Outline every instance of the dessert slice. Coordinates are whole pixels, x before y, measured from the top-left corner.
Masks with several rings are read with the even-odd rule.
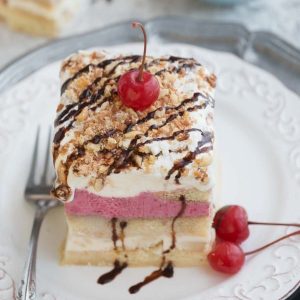
[[[0,17],[2,16],[11,28],[35,35],[40,35],[52,37],[57,36],[66,23],[70,22],[88,1],[84,0],[71,0],[73,1],[65,0],[0,0]]]
[[[62,262],[68,264],[112,265],[117,261],[122,261],[131,266],[161,265],[162,260],[171,262],[177,266],[197,266],[204,260],[212,242],[211,227],[215,196],[215,165],[213,157],[214,132],[213,123],[215,76],[208,73],[206,69],[194,59],[170,56],[162,57],[147,57],[145,64],[147,70],[158,79],[160,87],[160,94],[157,100],[148,108],[142,111],[136,111],[125,106],[119,98],[117,85],[120,76],[130,70],[136,69],[140,66],[141,56],[110,55],[104,52],[79,52],[64,61],[61,70],[61,101],[57,108],[56,129],[53,147],[53,155],[57,177],[53,194],[59,199],[65,202],[65,210],[68,226],[68,232],[63,251]]]

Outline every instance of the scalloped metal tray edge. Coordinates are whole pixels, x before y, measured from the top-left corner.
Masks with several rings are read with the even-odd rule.
[[[273,74],[287,86],[291,90],[300,95],[300,87],[299,83],[300,73],[300,51],[277,36],[271,33],[259,31],[255,32],[251,32],[240,24],[193,20],[185,17],[160,17],[145,22],[150,41],[152,39],[158,40],[162,43],[186,43],[210,49],[233,53],[246,61],[258,66]],[[107,46],[124,43],[141,41],[132,31],[128,30],[129,21],[125,21],[117,24],[81,34],[53,41],[34,50],[18,58],[0,70],[0,92],[4,92],[3,91],[45,65],[54,61],[61,59],[75,51],[86,48],[94,47],[103,45]]]

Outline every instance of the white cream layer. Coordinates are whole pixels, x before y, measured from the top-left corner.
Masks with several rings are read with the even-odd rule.
[[[85,251],[114,251],[114,246],[112,241],[110,238],[88,237],[87,236],[74,233],[72,234],[69,233],[67,239],[65,250],[68,251],[74,251],[78,252]],[[169,249],[172,244],[172,240],[170,235],[166,235],[162,237],[158,237],[156,240],[148,239],[143,236],[129,237],[125,237],[124,242],[126,249],[127,250],[144,249],[148,249],[162,242],[162,250],[164,251]],[[176,249],[180,250],[195,251],[203,251],[208,245],[209,247],[212,237],[206,238],[194,236],[186,236],[176,235]],[[122,249],[122,245],[120,239],[116,243],[118,248]]]
[[[93,186],[87,184],[92,176],[82,177],[75,176],[71,171],[68,178],[68,184],[74,189],[85,189],[94,194],[104,197],[133,197],[138,195],[143,192],[168,192],[175,191],[179,189],[196,189],[202,192],[211,191],[215,185],[214,181],[216,169],[213,162],[208,168],[209,180],[206,184],[200,182],[192,176],[187,176],[180,179],[180,185],[176,184],[173,178],[174,176],[169,180],[164,179],[159,172],[153,172],[148,174],[141,170],[135,169],[125,172],[117,174],[112,174],[106,178],[104,186],[100,190],[96,190]]]
[[[104,187],[99,191],[95,191],[95,189],[87,184],[87,180],[74,176],[69,177],[72,182],[72,185],[79,189],[85,189],[94,194],[104,197],[133,197],[138,195],[143,192],[169,192],[177,190],[181,188],[188,189],[196,188],[200,191],[209,191],[213,186],[212,181],[208,184],[201,184],[197,181],[192,178],[185,177],[181,181],[181,185],[177,184],[171,180],[169,181],[163,179],[159,176],[148,175],[138,170],[133,170],[129,173],[117,174],[113,174],[107,177]]]

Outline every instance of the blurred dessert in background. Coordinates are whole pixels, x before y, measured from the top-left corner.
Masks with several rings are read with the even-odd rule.
[[[34,35],[38,35],[50,37],[54,37],[58,35],[66,25],[71,24],[74,19],[79,13],[85,7],[91,2],[87,0],[0,0],[0,15],[9,26],[14,29],[20,31]]]

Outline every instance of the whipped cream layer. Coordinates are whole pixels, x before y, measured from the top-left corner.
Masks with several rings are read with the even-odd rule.
[[[164,200],[152,193],[142,193],[137,196],[124,198],[108,197],[101,197],[94,194],[91,194],[84,190],[76,190],[74,199],[72,202],[66,203],[65,210],[67,214],[82,216],[93,215],[101,216],[108,219],[115,218],[169,218],[176,217],[181,208],[181,201]],[[198,217],[210,215],[211,209],[211,205],[207,202],[185,201],[185,208],[181,216],[186,217]]]
[[[213,133],[213,117],[214,101],[212,97],[215,85],[215,76],[208,73],[206,69],[193,59],[176,57],[146,57],[146,70],[155,75],[160,84],[160,97],[151,107],[140,113],[124,106],[118,96],[117,83],[120,76],[129,70],[139,68],[141,57],[136,55],[124,56],[111,56],[103,52],[80,52],[64,61],[61,71],[62,88],[61,93],[61,101],[57,109],[56,130],[53,147],[53,154],[57,178],[53,195],[64,201],[72,200],[76,189],[83,189],[101,197],[133,197],[145,192],[174,191],[180,188],[196,189],[200,191],[210,191],[214,185],[212,163],[214,134]]]
[[[81,234],[73,233],[69,233],[65,247],[65,251],[74,251],[78,252],[93,251],[114,251],[114,246],[111,239],[98,237],[85,236]],[[125,237],[124,242],[128,251],[138,249],[147,249],[162,243],[161,249],[158,249],[158,254],[169,249],[172,244],[172,238],[167,234],[163,236],[159,236],[155,239],[152,238],[150,239],[145,236]],[[180,250],[197,251],[200,253],[203,251],[207,252],[210,247],[211,237],[184,236],[178,235],[176,237],[176,249]],[[122,248],[122,244],[120,240],[116,241],[116,246],[121,249]]]
[[[81,6],[86,5],[85,2],[90,2],[86,0],[46,0],[42,1],[34,0],[26,0],[28,1],[20,0],[8,0],[7,4],[9,7],[19,9],[33,14],[39,16],[49,19],[53,19],[58,21],[62,21],[69,18],[75,14],[79,10]]]

